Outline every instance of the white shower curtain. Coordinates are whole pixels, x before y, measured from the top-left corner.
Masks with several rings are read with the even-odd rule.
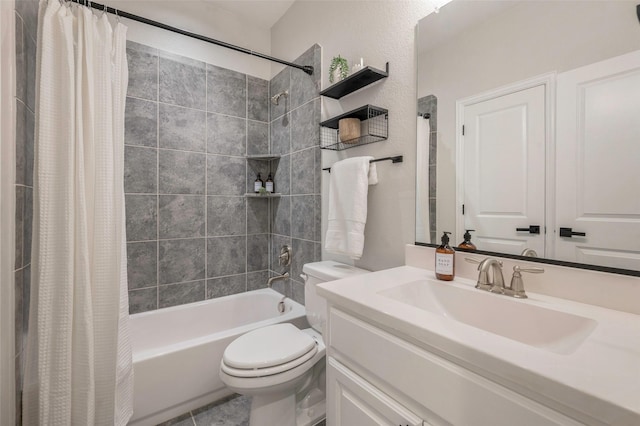
[[[119,23],[112,29],[105,15],[77,5],[62,4],[57,0],[42,0],[40,5],[37,74],[36,146],[34,180],[34,224],[31,302],[24,385],[24,424],[30,425],[125,425],[131,416],[133,382],[128,320],[123,172],[124,162],[124,108],[128,76],[126,58],[126,27]]]

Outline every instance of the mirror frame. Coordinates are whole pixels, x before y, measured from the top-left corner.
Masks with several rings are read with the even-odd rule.
[[[453,247],[452,248],[457,252],[511,259],[542,264],[546,264],[565,267],[587,270],[630,276],[640,277],[640,270],[634,270],[597,265],[582,263],[559,260],[541,257],[533,257],[481,250],[476,250]],[[416,90],[414,107],[415,109],[414,116],[418,116],[418,82],[419,84],[418,69],[419,49],[415,48],[416,76]],[[436,248],[440,246],[439,244],[429,243],[414,241],[415,246]],[[418,20],[415,26],[414,36],[417,44],[419,38],[419,29],[420,21],[425,18],[423,17]],[[414,197],[414,212],[417,208],[417,193]],[[640,3],[636,10],[638,19],[640,22]],[[418,162],[417,155],[414,162],[417,172]],[[414,230],[417,223],[417,217],[414,223]],[[416,191],[418,190],[418,186],[416,182]],[[418,142],[416,135],[416,147]]]

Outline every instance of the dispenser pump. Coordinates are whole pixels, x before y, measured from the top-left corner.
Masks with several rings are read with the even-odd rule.
[[[464,241],[457,247],[466,249],[475,250],[476,246],[471,242],[471,236],[470,232],[474,232],[476,230],[471,229],[467,229],[463,237]]]

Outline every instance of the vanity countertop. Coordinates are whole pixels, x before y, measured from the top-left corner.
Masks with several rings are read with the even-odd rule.
[[[529,292],[526,300],[509,299],[511,303],[521,303],[591,319],[595,325],[586,338],[569,350],[557,352],[532,346],[483,330],[436,313],[397,301],[383,295],[403,284],[434,279],[434,272],[409,266],[404,266],[330,282],[318,286],[318,294],[331,302],[370,320],[383,328],[407,338],[437,354],[548,406],[593,424],[622,425],[640,425],[640,316]],[[475,281],[457,277],[453,282],[437,282],[473,292],[481,292],[475,288]],[[504,318],[504,321],[517,323],[518,318]],[[507,298],[506,296],[490,294],[491,297]]]

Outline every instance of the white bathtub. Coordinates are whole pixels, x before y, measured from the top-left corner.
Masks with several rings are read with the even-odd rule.
[[[258,327],[283,322],[290,322],[302,329],[308,327],[304,307],[289,298],[285,299],[286,311],[280,315],[277,306],[284,296],[270,289],[262,289],[191,304],[131,315],[131,322],[134,375],[134,411],[130,425],[154,425],[224,397],[232,393],[224,385],[218,375],[220,362],[226,346],[240,335]]]

